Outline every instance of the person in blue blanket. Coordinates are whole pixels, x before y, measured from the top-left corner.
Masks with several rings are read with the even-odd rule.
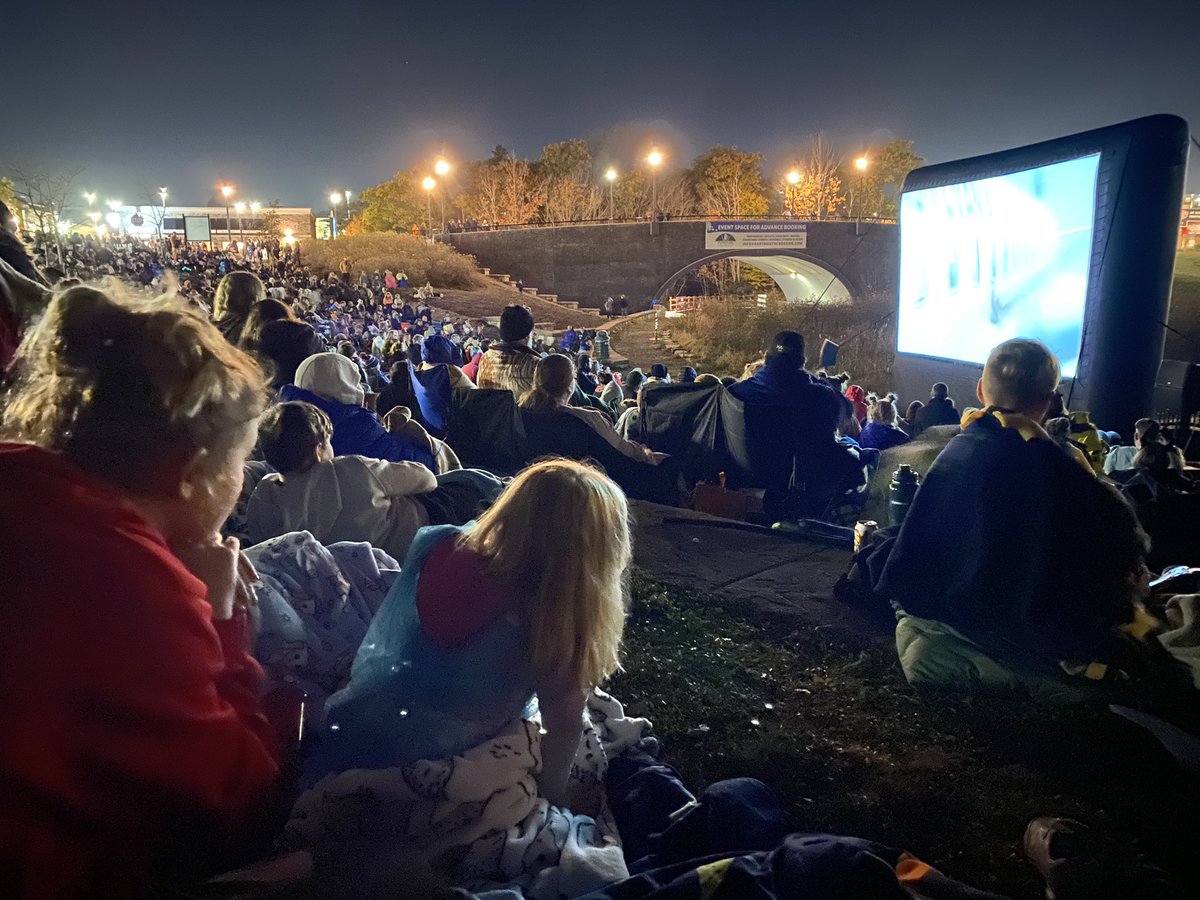
[[[351,769],[402,766],[421,759],[448,759],[496,736],[512,723],[540,708],[544,730],[539,794],[557,805],[564,805],[568,774],[580,740],[585,696],[616,669],[625,618],[624,574],[632,556],[627,504],[623,492],[599,470],[570,460],[550,459],[524,470],[476,524],[424,528],[418,533],[392,589],[371,626],[354,661],[350,683],[327,702],[326,729],[308,772],[310,777]]]

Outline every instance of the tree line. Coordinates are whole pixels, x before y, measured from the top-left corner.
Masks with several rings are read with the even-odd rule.
[[[611,181],[587,141],[576,139],[546,145],[537,160],[524,160],[498,144],[489,158],[459,164],[427,190],[424,185],[428,173],[416,169],[397,172],[391,179],[359,192],[346,232],[405,231],[430,225],[437,230],[443,220],[491,225],[571,222],[643,218],[651,215],[733,217],[788,215],[805,218],[850,217],[896,217],[899,192],[908,173],[923,163],[909,140],[895,140],[869,148],[852,159],[819,136],[796,154],[782,173],[764,176],[762,154],[724,146],[713,147],[696,157],[689,166],[651,173],[647,164],[615,172]]]

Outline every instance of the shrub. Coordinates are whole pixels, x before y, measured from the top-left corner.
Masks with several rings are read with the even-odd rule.
[[[781,330],[796,330],[805,336],[810,367],[815,369],[820,344],[826,337],[841,346],[835,371],[848,371],[855,382],[870,390],[884,392],[890,389],[895,342],[894,311],[889,307],[858,303],[835,305],[805,303],[769,302],[765,307],[747,308],[728,302],[712,301],[697,312],[670,321],[670,326],[688,346],[688,350],[705,369],[718,374],[740,376],[745,363],[761,358],[771,338]]]
[[[304,261],[314,270],[322,273],[337,270],[343,258],[348,258],[354,276],[365,270],[369,272],[389,270],[405,273],[413,286],[423,285],[427,281],[435,287],[468,289],[474,286],[477,265],[473,257],[459,253],[449,246],[401,233],[385,232],[345,236],[329,241],[313,241],[303,247]]]

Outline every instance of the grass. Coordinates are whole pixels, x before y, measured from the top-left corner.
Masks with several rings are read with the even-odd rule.
[[[1185,250],[1177,254],[1174,281],[1168,323],[1173,330],[1167,333],[1165,358],[1200,361],[1200,249]]]
[[[411,235],[389,232],[338,237],[335,241],[310,241],[304,248],[304,262],[318,272],[336,271],[342,259],[349,259],[353,277],[365,270],[369,273],[390,269],[395,273],[404,272],[413,288],[429,282],[437,288],[471,288],[475,285],[476,267],[474,259],[443,244],[429,242]]]
[[[889,641],[822,630],[792,631],[781,622],[751,618],[735,598],[664,585],[639,575],[634,581],[634,606],[626,634],[625,671],[614,678],[610,688],[632,714],[650,717],[670,759],[697,794],[708,783],[732,776],[756,776],[784,797],[798,831],[827,831],[865,837],[906,849],[964,882],[1017,897],[1040,897],[1040,879],[1016,851],[1026,823],[1038,815],[1070,815],[1084,820],[1174,872],[1193,866],[1192,838],[1200,821],[1200,802],[1185,793],[1171,762],[1150,738],[1110,715],[1086,710],[1044,710],[1026,702],[964,697],[926,698],[906,684]]]

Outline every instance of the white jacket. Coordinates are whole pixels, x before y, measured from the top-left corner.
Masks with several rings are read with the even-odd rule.
[[[247,508],[247,528],[253,544],[293,531],[308,531],[323,544],[345,541],[366,541],[402,562],[417,530],[429,523],[425,507],[414,495],[430,492],[437,487],[436,477],[424,465],[412,462],[392,462],[352,455],[338,457],[289,475],[269,474],[256,486]]]

